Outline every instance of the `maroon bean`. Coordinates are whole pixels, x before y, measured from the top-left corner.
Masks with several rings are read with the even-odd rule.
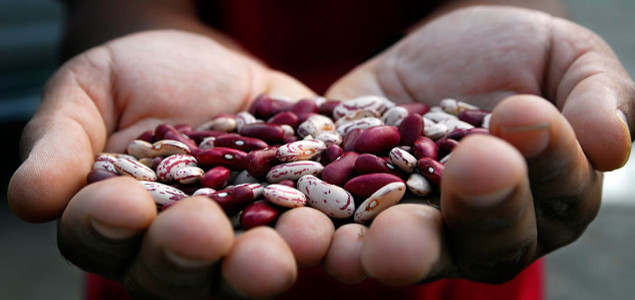
[[[421,115],[415,114],[410,114],[402,120],[398,127],[398,130],[401,138],[400,145],[413,146],[414,142],[421,136],[423,135],[424,129],[424,121]]]
[[[441,180],[443,171],[445,166],[439,162],[427,157],[425,157],[418,160],[418,164],[419,172],[428,179],[439,187],[441,184]]]
[[[200,188],[200,184],[184,184],[176,182],[172,183],[166,185],[168,185],[182,191],[187,194],[190,195],[191,195],[197,190]]]
[[[290,126],[294,128],[295,129],[300,124],[298,116],[294,113],[290,111],[286,111],[278,113],[270,118],[267,122],[272,124],[283,125],[285,124]]]
[[[332,162],[323,168],[321,175],[321,179],[326,182],[332,184],[336,185],[341,186],[352,177],[354,170],[355,162],[359,156],[359,153],[351,151],[350,152],[346,152],[340,156],[340,158]]]
[[[240,216],[240,224],[242,228],[246,229],[250,229],[259,226],[263,226],[272,225],[278,217],[280,208],[268,201],[261,200],[252,203],[247,206],[242,212]]]
[[[245,170],[247,163],[247,158],[246,160],[247,153],[242,151],[231,148],[221,147],[214,147],[207,149],[203,150],[196,156],[199,163],[205,166],[211,167],[220,166],[224,166],[232,170]]]
[[[193,129],[191,125],[187,124],[177,124],[173,126],[175,127],[174,128],[180,132],[188,131],[192,131]]]
[[[354,169],[356,174],[386,173],[398,176],[403,179],[409,176],[404,172],[397,168],[391,163],[389,158],[379,157],[373,154],[368,153],[364,153],[359,156],[356,160]]]
[[[142,140],[147,142],[152,143],[155,141],[154,138],[154,131],[152,130],[147,130],[140,134],[136,139],[138,140]]]
[[[278,147],[272,146],[259,150],[255,150],[248,153],[246,157],[247,164],[246,165],[246,169],[249,174],[255,178],[263,180],[266,176],[270,168],[277,163],[275,158]]]
[[[214,147],[224,147],[231,148],[247,152],[254,150],[262,149],[268,146],[266,142],[257,138],[249,137],[245,137],[238,134],[233,133],[219,136],[214,140]]]
[[[421,116],[430,111],[430,109],[427,105],[423,103],[418,102],[416,103],[398,104],[398,106],[406,108],[409,112],[410,113],[412,113],[421,115]]]
[[[416,158],[420,159],[426,157],[436,160],[438,157],[438,147],[436,143],[431,139],[425,136],[420,136],[415,142],[413,146],[413,151]]]
[[[339,145],[333,144],[329,146],[324,151],[322,154],[321,159],[321,161],[322,165],[326,166],[337,159],[339,157],[344,153],[344,151]]]
[[[294,104],[291,108],[290,111],[297,115],[301,115],[307,113],[317,113],[319,112],[319,108],[315,101],[311,99],[302,99]]]
[[[356,206],[369,197],[375,192],[384,186],[390,183],[397,182],[405,182],[400,178],[394,175],[386,173],[372,173],[358,176],[351,178],[343,187],[352,194],[356,201]]]
[[[482,110],[463,110],[459,112],[458,116],[459,120],[466,122],[476,127],[478,127],[482,126],[483,121],[486,115],[488,115],[490,112]]]
[[[435,143],[437,144],[439,151],[446,153],[446,154],[452,151],[459,143],[457,140],[449,138],[444,138],[437,140]]]
[[[385,125],[368,128],[362,131],[355,143],[355,150],[360,153],[370,153],[379,155],[386,154],[393,148],[399,145],[401,139],[397,127]]]
[[[270,144],[273,144],[281,142],[284,136],[285,131],[281,126],[276,124],[262,123],[252,123],[244,125],[241,129],[240,134],[244,136],[258,138]]]
[[[363,131],[363,129],[359,128],[350,131],[344,138],[342,142],[341,146],[345,153],[346,152],[355,151],[355,146],[359,137]]]
[[[227,185],[231,178],[231,170],[223,166],[217,166],[207,171],[206,171],[200,180],[201,187],[213,188],[211,189],[219,190],[223,188]]]
[[[257,118],[264,119],[268,119],[274,115],[291,107],[293,103],[288,101],[274,98],[266,94],[261,94],[255,99],[250,108],[249,113],[250,113]]]
[[[195,153],[198,148],[198,146],[196,142],[178,131],[174,130],[169,130],[171,131],[166,131],[164,134],[164,139],[175,140],[181,142],[185,144],[189,147],[191,153]]]
[[[92,169],[87,175],[86,179],[88,184],[107,179],[109,178],[118,176],[118,174],[102,169]]]
[[[233,187],[235,188],[224,189],[216,192],[208,197],[217,202],[225,212],[228,215],[234,215],[242,210],[254,201],[254,194],[251,188],[246,186]]]
[[[217,137],[228,134],[228,133],[223,131],[209,130],[196,130],[194,131],[187,131],[181,132],[185,135],[196,142],[198,144],[200,144],[203,140],[204,139],[208,137]]]
[[[330,118],[333,118],[333,109],[341,103],[341,101],[337,100],[328,100],[319,106],[318,110],[320,114],[324,115]]]
[[[163,140],[165,138],[164,136],[166,132],[171,131],[178,131],[173,126],[165,123],[164,123],[157,126],[154,131],[154,137],[155,141]]]
[[[317,114],[317,113],[310,112],[306,112],[298,115],[299,120],[299,124],[301,124],[305,121],[310,117]]]

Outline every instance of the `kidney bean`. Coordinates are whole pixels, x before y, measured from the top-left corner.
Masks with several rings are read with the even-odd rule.
[[[382,117],[382,121],[387,125],[398,126],[398,124],[400,124],[402,120],[410,114],[408,110],[406,108],[399,106],[395,106],[384,113]]]
[[[266,176],[267,182],[272,183],[277,183],[283,180],[289,179],[290,180],[296,180],[305,175],[318,175],[322,172],[324,168],[319,162],[311,161],[296,161],[294,162],[289,162],[281,164],[275,166],[270,169]]]
[[[93,168],[87,175],[86,180],[88,184],[107,179],[109,178],[118,176],[118,174],[103,169],[97,168]]]
[[[307,140],[302,140],[290,143],[280,146],[277,150],[276,154],[276,158],[278,161],[285,162],[303,160],[309,160],[320,155],[326,148],[326,145],[322,141],[315,139],[311,139]]]
[[[230,148],[222,147],[216,147],[207,149],[201,151],[196,157],[199,163],[205,166],[211,167],[218,166],[224,166],[232,170],[242,170],[246,169],[247,164],[247,160],[246,158],[247,154],[246,152]]]
[[[289,109],[293,104],[293,103],[285,99],[281,99],[272,97],[267,94],[258,95],[250,107],[249,112],[252,115],[257,118],[263,119],[267,119],[279,112]]]
[[[233,215],[237,213],[242,210],[254,201],[255,197],[253,192],[251,188],[247,186],[242,186],[240,187],[235,187],[221,190],[216,192],[209,196],[209,198],[217,202],[225,212],[228,215]]]
[[[459,120],[466,122],[476,127],[482,126],[483,121],[486,115],[490,114],[489,113],[488,111],[480,110],[476,109],[478,110],[464,110],[462,111],[458,114]]]
[[[360,153],[371,153],[379,155],[388,153],[393,148],[399,145],[401,138],[398,129],[394,126],[383,125],[381,126],[377,126],[366,129],[360,134],[355,144],[355,150]]]
[[[344,153],[343,149],[338,145],[334,144],[331,144],[326,148],[322,154],[321,159],[321,161],[322,165],[326,166],[337,159],[338,158]]]
[[[263,123],[252,123],[244,125],[241,129],[240,134],[244,136],[258,138],[268,143],[274,144],[281,142],[285,133],[284,129],[279,125],[275,124]]]
[[[205,139],[211,137],[217,137],[228,134],[228,133],[223,131],[205,130],[198,130],[194,131],[189,131],[181,132],[185,135],[196,142],[198,144],[199,144]]]
[[[418,102],[414,103],[399,104],[396,106],[402,107],[407,109],[409,113],[411,113],[418,114],[423,116],[425,114],[430,111],[430,108],[426,104]]]
[[[405,178],[407,175],[402,171],[396,168],[395,165],[388,161],[384,158],[368,153],[362,154],[356,159],[354,169],[356,174],[386,173],[398,176],[401,178]]]
[[[413,151],[416,157],[419,159],[426,157],[436,160],[438,156],[438,145],[430,138],[425,136],[421,136],[414,142],[413,147]]]
[[[355,204],[352,195],[341,187],[327,183],[312,175],[307,175],[300,178],[297,185],[299,190],[306,195],[308,204],[313,207],[321,211],[328,216],[335,218],[348,218],[355,212]]]
[[[279,213],[279,208],[275,205],[267,201],[262,200],[256,201],[248,205],[242,212],[240,216],[240,223],[241,227],[247,230],[259,226],[265,226],[272,225],[278,217]]]
[[[278,113],[270,118],[267,122],[272,124],[283,125],[288,125],[295,129],[300,124],[298,116],[294,113],[290,111],[284,111],[286,112],[282,112]]]
[[[420,115],[416,114],[410,114],[403,119],[398,126],[398,130],[401,138],[400,143],[401,145],[412,146],[417,139],[423,135],[424,131],[424,120]]]
[[[318,110],[321,115],[324,115],[330,118],[333,118],[333,109],[341,103],[341,101],[337,100],[327,100],[327,101],[323,103],[319,106]]]
[[[366,199],[358,208],[355,212],[354,217],[355,222],[360,223],[365,223],[371,220],[381,212],[389,207],[398,203],[402,198],[406,190],[406,185],[402,182],[394,182],[383,186]]]
[[[355,151],[355,146],[359,137],[363,131],[363,129],[359,128],[350,131],[344,138],[342,142],[341,146],[344,151],[344,152],[348,152]]]
[[[148,130],[143,132],[135,139],[145,141],[149,143],[153,143],[154,141],[154,131],[152,130]]]
[[[344,185],[344,189],[348,191],[352,194],[357,203],[365,200],[382,187],[390,183],[397,182],[405,183],[402,179],[394,175],[385,173],[373,173],[371,174],[366,174],[358,176],[352,178]]]
[[[271,146],[260,150],[255,150],[248,153],[246,157],[247,162],[246,167],[247,172],[254,177],[260,179],[264,179],[269,171],[277,162],[275,158],[277,150],[277,147]]]
[[[257,138],[249,137],[242,136],[238,134],[233,133],[216,137],[214,141],[214,147],[221,147],[232,148],[246,152],[262,149],[268,146],[267,143],[262,140]]]
[[[355,162],[360,154],[356,152],[350,151],[352,152],[346,152],[340,156],[340,158],[332,162],[325,167],[322,171],[321,176],[322,180],[328,183],[337,185],[341,186],[352,177],[354,170],[355,166]]]
[[[301,115],[307,113],[317,113],[319,112],[319,108],[315,101],[312,99],[302,99],[291,106],[290,111],[297,115]]]
[[[224,188],[229,182],[231,177],[231,170],[223,166],[217,166],[204,173],[200,181],[201,186],[217,190]]]
[[[301,192],[294,188],[285,185],[277,184],[271,184],[264,188],[263,195],[267,200],[277,205],[285,207],[293,208],[298,207],[305,206],[307,199],[305,195]]]
[[[433,183],[439,187],[441,183],[442,174],[444,169],[444,165],[437,161],[427,157],[423,157],[418,160],[418,167],[421,174]]]

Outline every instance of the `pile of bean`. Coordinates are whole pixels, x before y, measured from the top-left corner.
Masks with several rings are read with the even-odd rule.
[[[452,99],[443,99],[438,107],[429,107],[421,103],[397,105],[382,96],[364,96],[345,101],[329,100],[319,97],[292,102],[262,94],[255,99],[249,111],[231,115],[220,115],[196,128],[186,125],[163,124],[142,134],[130,143],[125,154],[103,153],[97,156],[92,170],[86,178],[89,183],[121,175],[133,176],[150,192],[161,211],[190,195],[204,195],[215,201],[244,229],[272,224],[283,210],[307,205],[315,208],[337,221],[368,223],[380,212],[406,198],[420,199],[422,203],[436,205],[430,199],[438,199],[444,164],[462,137],[471,134],[486,134],[490,113],[463,102]]]

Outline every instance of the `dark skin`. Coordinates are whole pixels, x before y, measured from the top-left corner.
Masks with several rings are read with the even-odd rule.
[[[41,108],[26,128],[22,143],[24,162],[11,180],[9,198],[12,209],[25,220],[37,222],[59,219],[59,240],[62,253],[81,268],[123,282],[133,295],[198,298],[225,293],[250,297],[269,297],[290,288],[296,278],[297,268],[322,262],[327,272],[344,282],[358,282],[369,275],[389,284],[405,284],[447,278],[464,278],[484,282],[504,282],[540,257],[575,240],[597,214],[601,199],[601,172],[618,168],[626,162],[630,149],[635,85],[609,47],[599,37],[575,24],[532,10],[478,7],[450,12],[423,24],[402,41],[349,73],[331,87],[326,96],[343,99],[365,94],[379,94],[401,103],[420,101],[434,106],[442,97],[456,97],[493,111],[491,135],[466,138],[453,153],[442,180],[441,211],[422,205],[397,205],[381,213],[369,228],[355,223],[334,229],[330,220],[312,208],[289,210],[273,228],[256,228],[236,237],[219,205],[198,197],[187,198],[158,216],[150,195],[130,178],[119,178],[84,186],[84,179],[97,152],[122,150],[138,133],[164,122],[201,124],[214,114],[244,110],[257,93],[266,92],[300,98],[314,93],[290,76],[270,69],[234,48],[208,38],[215,32],[154,31],[130,35],[84,52],[66,63],[47,83]],[[312,218],[313,228],[299,226]]]

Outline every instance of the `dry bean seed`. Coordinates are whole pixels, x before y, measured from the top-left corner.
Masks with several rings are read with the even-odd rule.
[[[303,193],[299,191],[294,188],[284,185],[278,184],[271,184],[264,188],[263,195],[267,200],[277,205],[291,208],[305,206],[307,201],[306,197]]]
[[[396,204],[401,200],[407,188],[403,182],[393,182],[382,187],[374,193],[361,204],[356,211],[354,217],[355,222],[361,223],[365,223],[371,220],[381,212],[387,208]]]
[[[277,183],[281,181],[286,179],[293,180],[297,180],[301,177],[305,175],[319,175],[324,168],[319,162],[311,161],[298,161],[294,162],[290,162],[277,165],[271,168],[266,177],[268,183]]]
[[[334,218],[348,218],[355,212],[355,204],[352,195],[341,187],[327,183],[312,175],[307,175],[299,178],[297,185],[298,190],[305,194],[308,199],[308,204],[313,207],[321,211],[327,215]]]

